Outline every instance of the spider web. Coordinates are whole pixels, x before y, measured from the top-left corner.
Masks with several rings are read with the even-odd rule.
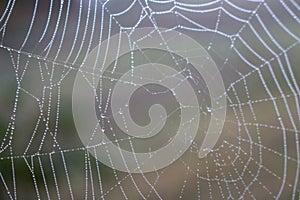
[[[13,0],[8,0],[0,5],[1,97],[0,131],[0,199],[174,199],[300,199],[300,146],[299,142],[300,124],[299,82],[300,77],[299,58],[300,47],[299,2],[295,0],[286,1],[238,0],[190,1],[179,0],[151,0],[65,1],[51,0],[47,2],[37,0],[24,2]],[[115,34],[126,31],[131,32],[140,27],[162,27],[189,35],[206,49],[217,65],[222,76],[226,88],[227,114],[222,134],[217,144],[205,158],[198,159],[198,151],[201,145],[201,133],[205,132],[206,122],[210,117],[211,110],[205,83],[199,78],[199,96],[204,99],[200,108],[204,123],[199,129],[198,136],[186,153],[172,165],[161,170],[149,173],[135,174],[121,172],[107,167],[90,155],[79,139],[73,122],[71,108],[72,85],[76,74],[85,62],[90,51],[100,43]],[[101,121],[112,135],[115,131],[110,118],[100,109]],[[104,104],[109,102],[110,95],[108,92]],[[112,80],[114,75],[119,76],[117,71],[107,79]],[[115,65],[117,70],[123,66]],[[150,94],[159,96],[159,92]],[[134,60],[134,53],[130,59]],[[134,71],[134,64],[130,68]]]

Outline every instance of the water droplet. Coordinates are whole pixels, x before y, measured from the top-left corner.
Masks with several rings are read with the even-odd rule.
[[[119,111],[120,116],[121,115],[123,115],[123,112],[121,108]]]
[[[204,148],[203,151],[206,152],[210,152],[212,150],[209,148]]]
[[[107,117],[104,115],[106,114],[101,114],[101,116],[100,116],[102,119]]]
[[[207,112],[211,113],[212,111],[213,110],[209,107],[207,107]]]

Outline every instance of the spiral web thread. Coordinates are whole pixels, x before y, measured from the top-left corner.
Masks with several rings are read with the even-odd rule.
[[[0,196],[4,199],[21,199],[27,193],[37,198],[66,199],[82,198],[107,199],[118,198],[163,199],[168,197],[179,198],[186,198],[191,196],[198,199],[259,199],[263,196],[267,199],[289,198],[300,199],[300,146],[299,142],[300,122],[299,83],[300,79],[299,60],[300,6],[298,1],[269,1],[251,0],[241,2],[237,0],[217,0],[200,3],[195,2],[170,0],[158,1],[154,0],[110,1],[58,1],[52,0],[47,3],[38,0],[29,2],[23,7],[23,2],[11,0],[1,6],[0,31],[1,38],[0,47],[2,56],[7,57],[9,69],[14,72],[15,96],[11,108],[5,115],[8,115],[8,122],[0,134]],[[113,169],[107,169],[90,156],[86,148],[79,145],[69,145],[67,140],[63,141],[59,136],[65,134],[64,126],[69,122],[61,120],[64,109],[64,97],[66,79],[76,73],[87,57],[94,44],[123,31],[131,31],[142,26],[163,27],[181,32],[188,33],[199,41],[213,57],[224,79],[226,94],[228,114],[223,132],[224,137],[208,157],[191,162],[187,159],[179,159],[181,180],[171,195],[166,195],[160,187],[165,181],[168,168],[152,173],[151,178],[146,174],[136,175],[121,173]],[[36,73],[38,82],[34,86],[24,82],[29,73]],[[195,141],[187,152],[194,155],[201,144]],[[22,22],[22,31],[17,32],[13,23],[17,23],[19,18]],[[35,115],[26,114],[29,104],[39,113]],[[103,177],[107,173],[112,173],[113,180],[107,184]],[[75,155],[82,162],[76,164],[71,155]],[[138,182],[144,182],[148,189],[142,189]],[[23,177],[30,177],[26,185],[22,181]],[[208,107],[200,112],[211,113]],[[22,145],[17,145],[17,140],[23,140]],[[72,171],[79,167],[78,175]],[[17,165],[25,166],[22,171]],[[25,127],[29,122],[33,127]]]

